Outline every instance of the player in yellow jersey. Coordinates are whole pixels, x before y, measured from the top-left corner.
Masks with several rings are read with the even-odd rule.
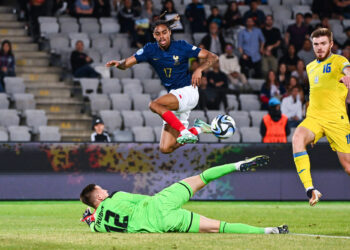
[[[331,53],[331,49],[333,45],[333,36],[332,32],[325,28],[321,28],[314,31],[311,36],[314,52],[317,59],[307,65],[307,71],[310,87],[310,100],[305,120],[297,127],[293,137],[293,151],[294,161],[300,178],[306,190],[310,205],[313,206],[318,202],[322,195],[313,185],[310,170],[310,164],[309,157],[306,150],[306,145],[311,144],[315,144],[321,137],[326,136],[332,149],[337,152],[338,158],[346,173],[350,175],[350,125],[345,102],[350,100],[350,64],[345,57]]]

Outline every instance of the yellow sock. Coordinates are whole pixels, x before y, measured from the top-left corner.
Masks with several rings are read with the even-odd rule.
[[[294,160],[296,167],[297,171],[302,182],[306,190],[313,187],[313,186],[310,169],[310,162],[309,157],[306,151],[302,151],[304,152],[301,152],[293,154]]]

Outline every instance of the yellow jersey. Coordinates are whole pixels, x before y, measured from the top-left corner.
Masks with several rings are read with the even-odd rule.
[[[340,55],[331,54],[328,58],[323,61],[314,60],[306,66],[310,87],[310,101],[306,116],[317,119],[321,119],[327,122],[336,123],[349,123],[346,106],[346,98],[348,93],[348,89],[344,84],[339,82],[339,81],[344,75],[343,71],[345,67],[349,67],[350,65],[349,61],[344,57]]]

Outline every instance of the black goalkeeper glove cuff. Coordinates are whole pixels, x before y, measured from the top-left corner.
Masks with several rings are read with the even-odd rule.
[[[89,227],[90,227],[90,224],[95,221],[94,213],[91,213],[91,212],[90,208],[88,208],[84,211],[83,216],[84,217],[80,220],[83,222],[86,222]]]
[[[312,191],[316,189],[314,188],[310,188],[312,189],[308,189],[306,193],[309,199],[313,198],[312,197]]]

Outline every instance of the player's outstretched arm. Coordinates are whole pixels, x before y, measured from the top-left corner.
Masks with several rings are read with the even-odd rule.
[[[115,67],[119,69],[124,70],[129,68],[136,64],[137,64],[137,60],[136,60],[135,56],[131,56],[131,57],[125,59],[117,60],[112,60],[106,63],[105,67]]]
[[[218,56],[211,52],[205,49],[201,49],[201,50],[198,55],[198,58],[203,60],[203,62],[194,72],[192,76],[192,86],[199,86],[201,81],[202,73],[202,72],[211,67],[214,63],[218,62],[219,59]]]

